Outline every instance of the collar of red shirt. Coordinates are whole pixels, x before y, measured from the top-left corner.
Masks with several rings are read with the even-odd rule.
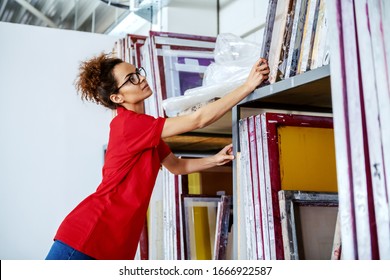
[[[128,110],[123,107],[122,106],[118,106],[117,109],[117,114],[127,111]]]

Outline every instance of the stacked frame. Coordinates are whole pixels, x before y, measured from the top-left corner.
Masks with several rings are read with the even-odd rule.
[[[342,243],[343,248],[342,259],[390,259],[390,190],[389,186],[390,146],[390,130],[387,124],[390,117],[390,79],[389,75],[390,55],[389,25],[390,7],[388,1],[380,0],[343,1],[339,0],[328,0],[329,28],[335,31],[335,39],[330,43],[332,60],[331,66],[332,86],[332,98],[336,139],[337,160],[338,179],[340,205],[340,220]]]
[[[218,205],[217,215],[217,219],[214,250],[214,260],[226,260],[228,256],[228,248],[230,225],[232,210],[232,197],[227,195],[222,195],[220,201]]]
[[[266,23],[266,27],[264,31],[261,55],[268,59],[270,69],[269,80],[270,84],[282,79],[286,79],[295,75],[329,64],[329,50],[328,17],[326,5],[326,0],[269,0]]]
[[[192,195],[184,194],[182,196],[182,205],[183,227],[185,250],[185,259],[189,260],[206,259],[222,260],[226,259],[226,253],[228,241],[229,225],[232,202],[231,196],[224,195],[218,196]],[[208,246],[201,246],[204,242],[208,242]],[[205,248],[210,248],[208,252],[203,252]],[[203,242],[200,246],[196,242]],[[200,217],[204,219],[201,221],[203,219],[196,219]],[[198,249],[201,247],[202,251]]]
[[[148,37],[140,35],[128,34],[123,38],[122,38],[115,42],[113,50],[114,55],[120,58],[124,61],[134,65],[137,67],[140,67],[140,55],[139,48],[145,43],[146,38]]]
[[[203,75],[206,70],[207,66],[214,62],[214,52],[216,37],[200,36],[175,33],[150,31],[149,37],[150,39],[150,49],[151,63],[153,72],[154,88],[156,94],[159,116],[164,116],[162,105],[162,101],[168,98],[180,96],[188,89],[202,86],[203,79]]]
[[[151,51],[150,43],[150,39],[151,38],[147,37],[142,45],[138,44],[136,48],[136,57],[139,57],[139,63],[138,67],[143,67],[147,74],[147,80],[150,88],[153,89],[153,94],[148,98],[144,102],[145,109],[145,113],[155,117],[158,117],[162,115],[161,106],[159,105],[157,96],[155,92],[154,70],[153,69]]]
[[[296,191],[286,191],[282,190],[278,192],[280,210],[285,260],[294,260],[305,259],[305,247],[308,242],[307,239],[315,239],[318,246],[312,246],[307,251],[313,248],[320,252],[311,253],[318,259],[331,259],[332,255],[334,239],[334,235],[337,223],[338,201],[337,193],[306,192]],[[300,212],[304,212],[302,207],[310,207],[310,211],[318,209],[317,213],[313,213],[311,216],[315,216],[315,220],[310,220],[306,214],[306,222]],[[303,223],[308,223],[304,228],[302,225]],[[315,230],[306,230],[310,227]],[[313,257],[308,256],[308,259],[314,259]],[[313,235],[313,231],[318,233]],[[321,254],[325,256],[320,258]]]
[[[163,206],[163,225],[162,229],[163,235],[164,260],[178,260],[182,259],[183,252],[182,243],[182,228],[181,230],[182,217],[180,209],[181,180],[180,176],[174,175],[164,168],[162,172],[163,176],[163,198],[162,202]]]
[[[278,192],[282,190],[337,192],[335,157],[333,134],[333,122],[331,117],[304,115],[297,115],[273,113],[264,113],[239,120],[240,164],[239,168],[240,174],[238,208],[243,210],[240,218],[244,221],[244,226],[239,229],[240,236],[245,236],[245,246],[239,248],[239,252],[245,252],[244,259],[284,259],[284,252],[279,205]],[[297,129],[297,138],[302,138],[300,133],[307,133],[307,137],[311,136],[316,143],[314,147],[294,146],[294,149],[302,149],[302,158],[308,153],[314,154],[315,158],[312,162],[325,161],[317,167],[317,163],[310,167],[301,165],[301,172],[293,169],[293,173],[302,173],[292,175],[288,168],[295,162],[289,163],[285,155],[291,153],[284,144],[292,132],[288,128]],[[324,145],[316,135],[323,135],[327,140]],[[298,158],[299,156],[292,154],[289,158]],[[308,176],[309,180],[300,179]],[[315,172],[311,169],[322,169]],[[304,135],[303,139],[308,143]],[[322,176],[321,172],[327,175]],[[297,159],[297,164],[301,163]],[[322,164],[327,167],[322,168]]]

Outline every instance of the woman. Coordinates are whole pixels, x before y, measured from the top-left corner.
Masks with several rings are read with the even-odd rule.
[[[261,58],[256,62],[244,84],[222,98],[201,108],[189,115],[170,118],[155,118],[144,114],[144,100],[153,94],[148,84],[144,70],[118,59],[103,54],[82,63],[76,85],[82,99],[91,101],[117,111],[117,116],[111,121],[109,139],[103,171],[103,179],[96,191],[85,199],[64,219],[54,238],[54,243],[46,259],[134,259],[138,243],[144,223],[148,206],[159,168],[162,165],[174,174],[186,174],[225,164],[234,159],[231,143],[214,156],[196,159],[181,159],[176,157],[162,139],[204,127],[216,121],[259,86],[262,82],[268,79],[269,69],[266,60]]]

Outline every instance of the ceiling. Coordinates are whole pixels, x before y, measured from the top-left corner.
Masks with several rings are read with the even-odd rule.
[[[168,4],[170,0],[124,0],[120,1],[98,0],[0,0],[0,21],[23,24],[49,27],[99,33],[107,33],[132,11],[143,18],[151,22],[155,20],[155,15],[157,11]]]

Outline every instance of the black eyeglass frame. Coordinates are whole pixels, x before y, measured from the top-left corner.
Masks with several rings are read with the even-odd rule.
[[[136,68],[135,72],[131,73],[127,75],[127,78],[125,82],[115,90],[115,93],[119,92],[119,91],[127,82],[131,82],[132,84],[136,85],[140,84],[141,81],[140,76],[142,76],[146,78],[146,72],[144,68],[142,67],[138,67],[140,68]],[[132,81],[132,76],[133,78],[135,74],[136,75],[138,80],[137,84]],[[141,73],[142,72],[144,73]]]

